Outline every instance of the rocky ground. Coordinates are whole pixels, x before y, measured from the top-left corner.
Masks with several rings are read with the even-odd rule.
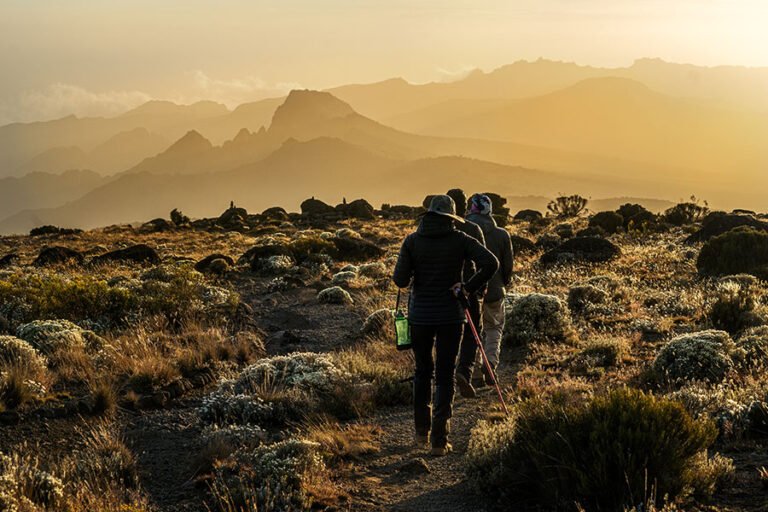
[[[368,315],[393,306],[395,291],[388,281],[401,238],[414,227],[410,209],[401,218],[294,217],[267,218],[229,214],[224,226],[214,220],[185,226],[156,222],[141,228],[117,227],[80,233],[61,232],[0,239],[0,262],[0,334],[29,343],[43,360],[42,369],[0,343],[0,452],[17,458],[0,465],[12,483],[0,485],[0,510],[157,510],[162,511],[257,510],[334,510],[473,511],[491,507],[466,473],[471,433],[480,420],[501,421],[496,395],[486,388],[475,401],[457,398],[451,439],[456,452],[439,460],[413,448],[407,378],[412,364],[408,355],[394,352],[389,325],[376,325]],[[720,432],[708,452],[732,459],[732,470],[720,472],[709,494],[680,496],[678,510],[768,511],[768,451],[761,409],[768,397],[760,351],[750,351],[768,332],[753,330],[768,322],[765,282],[742,277],[739,290],[702,275],[696,261],[704,240],[683,241],[702,227],[700,218],[679,226],[673,224],[618,227],[615,234],[588,228],[588,218],[542,219],[535,217],[509,221],[518,251],[500,379],[512,410],[533,398],[567,396],[584,401],[625,385],[682,402],[693,416],[710,418]],[[683,373],[697,370],[670,367],[660,374],[659,354],[672,339],[714,328],[726,331],[728,352],[715,362],[700,360],[696,369],[707,365],[705,379]],[[278,472],[261,456],[282,442],[292,454]],[[30,321],[71,320],[75,326],[59,324],[33,336]],[[327,353],[329,359],[292,361],[295,352]],[[725,294],[736,295],[725,318],[720,312]],[[39,483],[41,473],[55,481],[47,487]],[[288,501],[268,497],[279,488]],[[666,372],[683,372],[673,383]]]

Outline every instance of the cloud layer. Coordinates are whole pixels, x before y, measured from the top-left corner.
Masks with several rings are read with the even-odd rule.
[[[285,96],[291,89],[302,88],[300,83],[270,83],[257,77],[249,76],[227,80],[212,78],[200,69],[188,74],[186,81],[188,85],[183,92],[179,92],[168,97],[158,97],[142,91],[134,90],[122,90],[95,92],[76,85],[64,83],[54,83],[44,88],[24,91],[13,99],[0,103],[0,126],[13,122],[26,122],[50,120],[72,115],[80,117],[102,116],[106,117],[115,116],[153,99],[165,99],[181,104],[188,104],[203,100],[210,100],[225,104],[231,109],[243,103],[271,97]]]

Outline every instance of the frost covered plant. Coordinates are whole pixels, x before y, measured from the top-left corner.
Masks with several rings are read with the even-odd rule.
[[[84,330],[73,323],[66,320],[36,320],[21,326],[17,329],[17,336],[27,342],[43,354],[48,355],[60,350],[86,349],[90,344],[98,344],[98,336],[91,332]]]
[[[218,463],[214,471],[213,496],[223,510],[239,510],[245,507],[263,512],[310,510],[313,503],[312,488],[330,485],[327,469],[319,451],[319,445],[305,440],[290,439],[275,444],[237,451],[224,461]]]
[[[11,336],[0,336],[0,369],[13,365],[22,366],[30,370],[36,374],[44,373],[46,369],[46,359],[37,350],[24,340]]]
[[[264,271],[270,273],[283,273],[292,269],[296,263],[290,256],[284,255],[275,255],[261,260],[260,268]]]
[[[389,273],[386,265],[382,262],[371,262],[373,263],[364,264],[359,267],[358,274],[363,277],[367,277],[372,279],[376,279],[380,278],[387,277]]]
[[[357,232],[349,228],[340,228],[335,232],[335,236],[339,238],[362,239],[361,235]]]
[[[265,425],[271,423],[275,413],[273,405],[265,402],[259,397],[248,394],[234,394],[224,389],[219,389],[204,397],[198,413],[202,421],[208,424],[240,424]]]
[[[228,425],[222,426],[214,424],[205,427],[202,432],[201,436],[205,444],[210,445],[226,445],[236,447],[245,447],[254,448],[266,442],[267,438],[267,432],[257,425]]]
[[[325,289],[319,292],[318,299],[320,303],[331,304],[353,304],[354,302],[349,292],[338,286],[333,286],[333,287]]]
[[[722,382],[735,365],[733,357],[739,358],[739,352],[729,334],[723,331],[709,330],[679,336],[668,342],[657,355],[653,363],[653,368],[658,375],[675,383],[681,383],[697,380],[713,383]]]
[[[754,286],[737,279],[721,281],[717,286],[716,299],[709,310],[709,318],[715,328],[725,330],[732,334],[739,332],[744,329],[766,324],[766,314],[758,304],[759,297]]]
[[[283,388],[298,388],[308,391],[330,391],[334,385],[352,377],[337,366],[330,355],[308,352],[304,352],[262,359],[252,365],[246,367],[233,383],[232,388],[236,394],[247,393],[257,393],[269,386]]]
[[[569,289],[568,300],[568,306],[574,314],[583,314],[587,316],[593,316],[597,314],[612,314],[626,302],[626,292],[617,279],[610,276],[595,276],[583,283],[577,284]]]
[[[59,478],[41,469],[37,460],[22,457],[17,454],[9,456],[0,452],[0,511],[34,511],[42,507],[46,510],[58,510],[63,503],[64,491],[64,485]]]
[[[337,273],[333,275],[332,280],[332,285],[343,286],[349,286],[350,283],[357,278],[357,274],[355,272],[347,271],[343,271]]]
[[[557,342],[563,342],[568,340],[572,334],[572,327],[565,303],[556,296],[534,293],[517,298],[512,304],[506,317],[506,335],[512,342],[520,344],[529,343],[534,341]]]
[[[750,405],[757,399],[759,394],[757,390],[740,388],[736,389],[726,384],[720,384],[713,387],[704,385],[700,382],[694,382],[679,389],[667,395],[668,398],[681,403],[694,418],[709,417],[714,421],[722,435],[733,436],[746,431],[748,427],[748,416]]]
[[[762,326],[746,330],[736,341],[737,346],[745,352],[742,366],[746,369],[751,370],[758,370],[768,368],[768,326]]]

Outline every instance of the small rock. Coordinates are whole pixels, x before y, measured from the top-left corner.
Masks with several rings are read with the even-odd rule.
[[[398,473],[406,473],[410,475],[420,475],[432,473],[428,464],[424,458],[417,458],[405,462],[397,469]]]

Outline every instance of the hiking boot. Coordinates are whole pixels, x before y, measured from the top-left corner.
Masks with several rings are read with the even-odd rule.
[[[456,382],[460,395],[464,398],[476,398],[476,391],[470,381],[465,375],[461,373],[456,373]]]
[[[422,449],[426,450],[429,449],[429,435],[420,435],[416,434],[414,437],[414,446],[418,449]]]
[[[453,451],[452,445],[449,443],[444,444],[446,445],[440,446],[433,446],[431,450],[431,455],[437,457],[441,457],[447,455]]]
[[[487,384],[484,378],[485,377],[479,376],[481,377],[476,377],[472,379],[472,384],[475,389],[476,390],[484,388],[488,385]]]

